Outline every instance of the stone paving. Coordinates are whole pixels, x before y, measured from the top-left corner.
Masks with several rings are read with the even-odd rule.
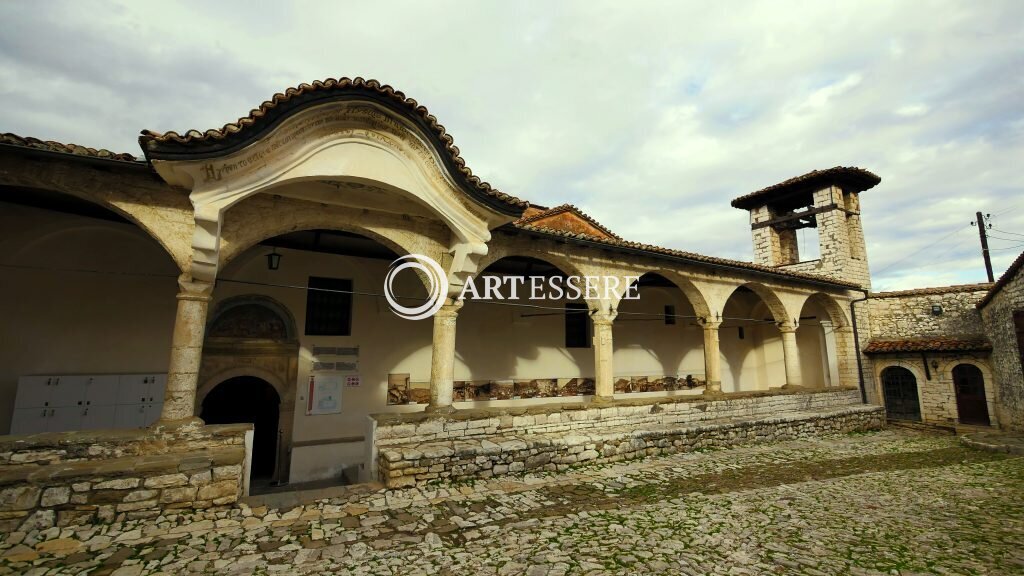
[[[80,574],[130,576],[145,574],[515,574],[542,575],[583,574],[1024,574],[1024,457],[963,447],[955,437],[892,429],[881,432],[826,437],[580,468],[558,475],[536,475],[398,491],[357,486],[342,496],[285,511],[244,506],[97,525],[73,526],[5,535],[0,546],[0,574]]]

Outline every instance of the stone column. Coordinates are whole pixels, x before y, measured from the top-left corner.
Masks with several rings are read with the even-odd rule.
[[[453,390],[457,315],[464,301],[450,299],[434,314],[433,322],[432,361],[431,365],[430,398],[426,411],[435,413],[446,414],[454,412],[453,401]]]
[[[705,376],[706,383],[705,394],[710,395],[722,394],[721,385],[721,379],[719,339],[719,329],[721,325],[722,321],[717,321],[703,320],[704,346]]]
[[[606,312],[591,310],[591,317],[594,329],[593,342],[595,365],[595,393],[594,402],[598,403],[612,401],[614,392],[613,345],[613,324],[617,311]]]
[[[782,340],[786,378],[786,386],[802,386],[802,381],[800,374],[800,365],[796,339],[796,327],[790,324],[782,324],[778,326]]]
[[[198,382],[209,302],[212,298],[213,284],[194,280],[182,274],[178,281],[177,309],[172,339],[172,345],[164,400],[159,425],[173,424],[177,425],[202,423],[195,415],[195,398]]]

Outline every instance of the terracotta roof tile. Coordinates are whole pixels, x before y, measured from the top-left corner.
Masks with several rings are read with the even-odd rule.
[[[584,235],[596,238],[609,237],[619,241],[623,239],[575,206],[570,204],[564,204],[551,208],[543,209],[539,206],[531,204],[529,208],[536,208],[539,210],[528,210],[524,212],[524,216],[515,222],[516,227],[534,223],[535,227],[540,227],[570,232],[572,231],[550,225],[542,225],[539,221],[554,216],[565,213],[571,213],[605,234],[601,236]]]
[[[950,352],[989,351],[993,349],[991,343],[982,336],[962,339],[942,337],[903,339],[899,340],[881,339],[872,339],[864,350],[865,354],[915,353],[920,352]]]
[[[890,298],[910,296],[933,295],[938,295],[950,293],[967,292],[975,292],[988,290],[994,285],[990,283],[976,283],[972,284],[956,285],[940,287],[932,287],[895,291],[871,293],[869,298]]]
[[[403,111],[423,125],[447,154],[450,167],[473,189],[502,203],[521,210],[527,207],[526,202],[496,189],[473,174],[466,164],[452,138],[434,116],[416,101],[391,87],[375,80],[340,78],[304,84],[275,95],[245,116],[220,128],[203,131],[188,130],[183,135],[173,131],[164,133],[144,130],[139,140],[147,158],[168,158],[172,156],[189,154],[215,156],[247,143],[275,125],[277,121],[303,106],[326,102],[333,98],[360,96],[371,97],[395,109]]]
[[[825,184],[838,183],[845,189],[858,192],[862,192],[875,186],[881,182],[881,178],[875,174],[862,168],[837,166],[829,169],[813,171],[784,181],[734,199],[731,203],[734,208],[749,209],[763,204],[774,198]]]
[[[1024,251],[1017,258],[1007,269],[1004,273],[995,283],[990,285],[991,287],[989,291],[976,306],[980,309],[987,305],[1002,288],[1006,286],[1024,267]]]
[[[784,271],[774,267],[761,265],[749,262],[733,260],[709,256],[646,244],[618,239],[609,239],[597,238],[592,236],[539,227],[529,223],[523,224],[513,223],[514,228],[557,238],[602,244],[609,247],[648,252],[655,256],[667,256],[689,260],[694,262],[743,270],[749,270],[769,274],[776,277],[827,283],[837,286],[859,289],[859,285],[855,283],[836,280],[828,277],[809,273]]]
[[[0,144],[46,151],[50,152],[97,158],[116,161],[133,162],[138,162],[139,158],[127,153],[115,153],[105,149],[98,149],[72,144],[67,144],[54,141],[46,141],[30,137],[23,137],[10,133],[0,133]]]

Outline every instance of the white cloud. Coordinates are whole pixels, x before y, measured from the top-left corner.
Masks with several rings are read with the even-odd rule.
[[[734,4],[584,2],[418,2],[399,0],[375,3],[308,2],[264,4],[256,11],[247,3],[150,3],[102,2],[0,3],[0,17],[7,25],[0,39],[0,131],[135,152],[138,131],[220,127],[286,87],[331,76],[378,77],[427,106],[451,132],[473,172],[505,191],[546,205],[572,202],[628,239],[734,258],[751,256],[747,214],[729,207],[729,199],[815,168],[857,164],[882,175],[883,184],[863,195],[863,217],[876,284],[890,289],[984,279],[975,237],[964,232],[895,266],[891,264],[965,225],[977,209],[999,214],[1001,229],[1024,232],[1024,175],[1018,168],[1024,153],[1024,27],[1024,4],[1010,0],[973,4],[951,1],[814,3],[769,1]],[[1002,250],[996,268],[1010,263],[1014,250]],[[934,265],[939,249],[949,252]]]

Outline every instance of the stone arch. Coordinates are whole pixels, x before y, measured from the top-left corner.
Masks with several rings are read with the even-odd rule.
[[[828,314],[830,320],[836,328],[844,328],[850,325],[848,315],[841,305],[837,302],[833,296],[823,292],[814,292],[806,296],[800,306],[800,311],[810,302],[818,303]]]
[[[744,287],[749,289],[758,295],[771,314],[777,325],[791,325],[794,319],[790,318],[785,306],[781,299],[771,287],[759,282],[747,282],[735,288],[725,300],[726,303],[739,288]]]
[[[288,307],[271,297],[259,294],[247,294],[232,297],[218,303],[210,317],[206,331],[207,337],[246,338],[253,338],[295,341],[298,337],[295,319]],[[261,314],[261,309],[269,314]]]
[[[285,385],[280,374],[259,366],[236,366],[221,370],[204,378],[196,393],[196,414],[198,414],[205,398],[215,387],[223,382],[236,377],[247,376],[259,378],[270,384],[278,393],[284,406],[286,399],[290,394],[292,398],[291,404],[294,408],[294,394],[290,387]]]
[[[921,367],[915,363],[900,359],[888,359],[877,363],[874,367],[874,373],[878,388],[878,396],[882,401],[883,406],[885,406],[885,382],[883,377],[889,368],[898,368],[905,369],[911,373],[915,379],[916,387],[918,408],[919,412],[923,406],[923,388],[922,383],[927,381]],[[922,411],[919,415],[923,421],[924,415]]]
[[[645,275],[650,274],[656,274],[665,278],[674,284],[683,294],[694,309],[697,316],[706,320],[712,316],[708,300],[698,286],[690,280],[679,274],[662,268],[653,268],[649,269],[645,269],[643,273],[639,274],[641,278]],[[616,309],[624,296],[627,286],[623,286],[612,305]]]

